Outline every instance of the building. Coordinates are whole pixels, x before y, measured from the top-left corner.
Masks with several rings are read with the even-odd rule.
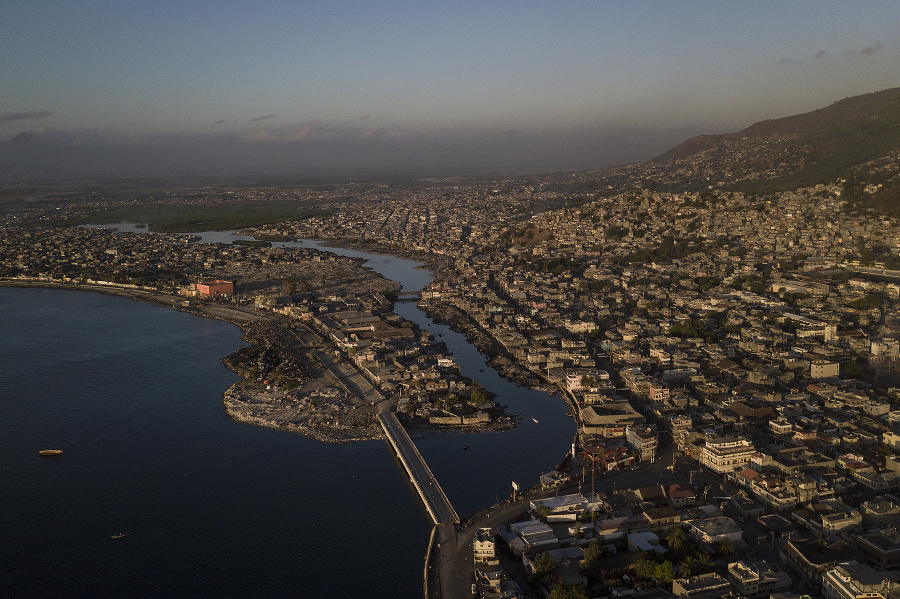
[[[640,456],[640,460],[653,462],[655,460],[658,443],[658,436],[656,431],[646,426],[634,425],[627,425],[625,433],[627,444]]]
[[[862,514],[863,522],[866,526],[876,526],[883,527],[893,525],[900,524],[900,499],[893,495],[885,494],[887,495],[877,496],[872,499],[862,503],[859,510]]]
[[[728,569],[728,577],[729,581],[736,592],[750,599],[759,599],[791,587],[791,579],[786,573],[775,570],[766,561],[736,561],[729,564]]]
[[[688,532],[697,540],[710,545],[716,544],[727,538],[729,542],[735,542],[742,539],[742,530],[731,518],[719,516],[719,517],[691,520],[687,522],[689,526]]]
[[[804,539],[790,539],[783,544],[783,551],[791,568],[800,575],[807,588],[817,593],[821,590],[823,575],[840,563],[857,557],[860,553],[845,541],[840,540],[825,546],[822,541],[815,541]]]
[[[716,573],[708,573],[692,577],[673,580],[673,587],[672,591],[675,596],[690,599],[716,599],[724,595],[729,592],[730,588],[729,582]]]
[[[716,439],[708,439],[700,454],[700,464],[719,474],[727,474],[742,470],[750,461],[755,451],[754,446],[747,440],[740,437],[729,437]]]
[[[826,599],[900,599],[900,573],[893,571],[877,571],[867,565],[861,565],[854,561],[849,561],[840,564],[825,573],[823,577],[823,594]]]
[[[475,535],[473,542],[474,559],[476,564],[496,565],[500,563],[496,553],[496,548],[494,536],[491,528],[479,528]]]
[[[234,294],[234,285],[232,281],[218,280],[205,281],[197,283],[197,292],[203,296],[219,296],[221,295],[230,296]]]
[[[857,536],[855,540],[856,545],[863,554],[868,562],[878,569],[895,569],[900,568],[900,533],[890,527],[874,533]]]

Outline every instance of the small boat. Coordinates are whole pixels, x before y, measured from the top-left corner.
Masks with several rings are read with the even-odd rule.
[[[127,534],[129,533],[119,533],[111,535],[111,539],[115,540],[123,538],[129,535]]]
[[[465,450],[463,451],[468,450],[469,446],[469,444],[465,444],[463,448]]]
[[[55,449],[53,450],[41,450],[39,451],[39,455],[44,456],[56,456],[61,454],[62,450]]]
[[[532,420],[535,422],[533,423],[538,423],[538,420],[536,418],[532,417]]]

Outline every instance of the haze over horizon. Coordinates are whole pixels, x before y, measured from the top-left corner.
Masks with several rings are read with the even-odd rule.
[[[647,159],[696,134],[737,131],[755,122],[819,109],[843,98],[900,86],[900,5],[894,2],[717,3],[513,2],[421,4],[376,0],[369,2],[76,2],[11,0],[0,5],[0,81],[0,177],[348,172],[364,171],[442,173],[454,171],[584,169]]]

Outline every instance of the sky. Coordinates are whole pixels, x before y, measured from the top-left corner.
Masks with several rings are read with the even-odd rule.
[[[660,151],[694,133],[736,131],[759,120],[810,111],[849,96],[900,86],[900,2],[796,1],[570,1],[492,0],[475,2],[323,1],[186,1],[3,0],[0,13],[0,144],[27,133],[29,140],[95,156],[85,161],[96,169],[120,148],[164,162],[168,147],[186,169],[241,169],[243,155],[252,171],[274,160],[280,169],[374,164],[378,169],[412,160],[433,165],[483,161],[485,168],[573,168]]]

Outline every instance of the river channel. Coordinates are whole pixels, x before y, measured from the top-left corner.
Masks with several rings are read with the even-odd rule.
[[[523,487],[536,485],[540,474],[553,470],[571,447],[576,429],[574,420],[566,414],[566,404],[560,397],[519,387],[504,378],[486,364],[487,359],[462,335],[441,324],[434,323],[413,301],[398,301],[393,309],[397,314],[415,323],[446,344],[457,362],[463,375],[477,381],[497,396],[497,400],[511,413],[522,417],[516,430],[502,433],[443,435],[416,441],[417,446],[461,517],[488,506],[510,494],[513,479]],[[421,263],[390,256],[372,254],[349,249],[329,247],[318,241],[302,240],[277,245],[315,248],[346,256],[365,259],[364,265],[385,277],[401,284],[401,292],[419,292],[432,280],[431,273],[423,269]],[[461,450],[466,443],[469,450]]]

